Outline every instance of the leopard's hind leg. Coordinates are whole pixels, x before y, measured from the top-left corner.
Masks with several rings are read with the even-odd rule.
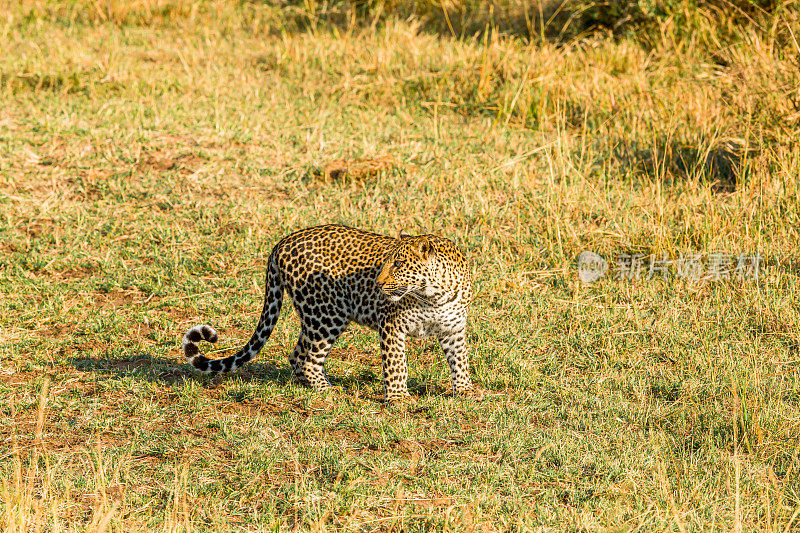
[[[300,383],[316,390],[323,390],[332,387],[324,371],[324,364],[332,346],[345,327],[329,328],[324,328],[324,331],[315,330],[303,324],[299,340],[289,360],[294,372],[295,379]]]
[[[294,379],[303,386],[309,386],[309,384],[305,377],[303,370],[303,366],[299,362],[305,360],[309,345],[304,333],[301,329],[301,333],[297,343],[293,351],[289,356],[289,362],[293,372]]]

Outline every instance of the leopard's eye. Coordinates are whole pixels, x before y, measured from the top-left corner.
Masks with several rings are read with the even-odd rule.
[[[405,263],[406,262],[401,260],[397,260],[395,261],[394,261],[393,265],[395,268],[399,268],[403,266]]]

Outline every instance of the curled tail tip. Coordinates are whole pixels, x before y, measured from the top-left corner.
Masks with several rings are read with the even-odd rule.
[[[212,343],[218,342],[218,333],[209,325],[199,325],[193,327],[186,332],[183,338],[183,349],[185,357],[191,361],[199,352],[198,342],[202,340]]]
[[[195,343],[203,340],[214,343],[218,340],[218,334],[211,326],[203,324],[195,326],[188,330],[184,336],[184,342],[191,342]]]
[[[218,334],[211,326],[205,325],[199,325],[193,327],[187,331],[183,338],[183,349],[185,357],[188,363],[201,372],[205,374],[215,374],[221,372],[229,372],[239,366],[240,362],[236,359],[241,353],[241,352],[221,360],[211,360],[199,353],[198,343],[202,340],[213,343],[217,342],[218,338]]]

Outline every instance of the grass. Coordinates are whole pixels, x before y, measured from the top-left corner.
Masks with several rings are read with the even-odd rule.
[[[5,531],[424,530],[787,531],[797,527],[800,514],[798,243],[800,153],[794,136],[798,124],[797,22],[786,8],[769,30],[743,25],[734,43],[712,50],[686,39],[666,20],[647,48],[637,39],[588,36],[578,41],[525,41],[491,32],[459,40],[392,17],[376,25],[288,27],[289,6],[177,1],[129,3],[0,3],[0,111],[0,523]],[[383,406],[376,335],[355,326],[342,336],[327,365],[338,391],[323,395],[291,384],[286,359],[299,330],[289,305],[260,357],[233,375],[211,380],[195,375],[182,361],[179,338],[192,325],[209,321],[222,333],[218,356],[247,340],[260,310],[265,261],[273,244],[289,231],[324,222],[338,222],[391,234],[435,232],[458,242],[472,259],[476,288],[469,339],[474,380],[488,392],[482,401],[450,397],[448,368],[432,340],[409,344],[410,388],[416,402],[399,409]],[[577,255],[591,249],[612,261],[618,254],[762,254],[758,280],[615,279],[613,272],[590,286],[577,281]]]

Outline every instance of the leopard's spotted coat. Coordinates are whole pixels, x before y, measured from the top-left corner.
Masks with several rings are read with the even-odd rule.
[[[218,334],[208,325],[195,326],[184,335],[183,344],[185,358],[197,369],[206,373],[229,372],[249,361],[262,349],[278,319],[284,291],[288,292],[301,323],[299,340],[289,360],[296,378],[302,383],[320,390],[331,386],[324,371],[324,363],[332,345],[351,321],[376,329],[380,337],[385,398],[390,401],[407,396],[407,365],[405,351],[405,337],[437,337],[450,367],[454,392],[463,393],[472,390],[465,340],[467,309],[472,293],[470,272],[463,253],[449,240],[433,235],[389,237],[338,225],[325,225],[305,229],[284,237],[274,248],[269,258],[263,311],[254,333],[245,346],[235,354],[220,360],[211,360],[200,354],[197,343],[201,340],[216,342]]]

